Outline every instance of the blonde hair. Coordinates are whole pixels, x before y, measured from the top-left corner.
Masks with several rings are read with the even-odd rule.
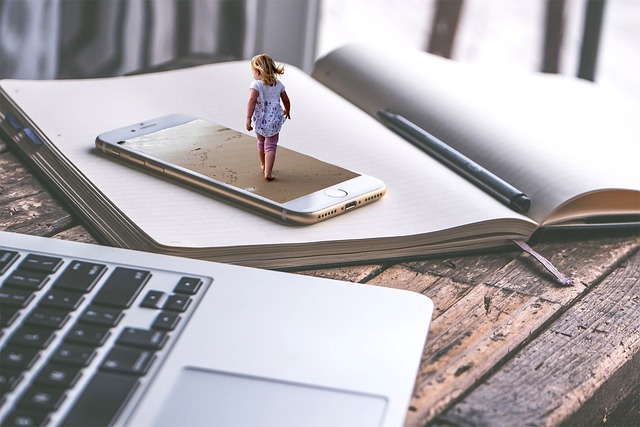
[[[261,54],[253,57],[251,61],[251,66],[253,70],[257,70],[262,77],[262,81],[267,85],[272,86],[276,84],[277,79],[277,75],[281,75],[284,74],[284,65],[276,65],[272,58],[265,54]]]

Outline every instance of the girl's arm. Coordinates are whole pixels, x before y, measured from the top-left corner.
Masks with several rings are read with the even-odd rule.
[[[288,119],[290,119],[290,100],[286,92],[287,91],[282,91],[280,96],[283,103],[284,108],[283,110],[284,116]]]
[[[254,130],[251,124],[251,120],[255,110],[256,102],[257,104],[257,99],[259,95],[257,90],[250,88],[250,97],[247,105],[246,124],[246,129],[249,131]]]

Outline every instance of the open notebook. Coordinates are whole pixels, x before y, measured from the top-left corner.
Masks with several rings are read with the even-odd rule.
[[[283,273],[24,235],[0,231],[0,425],[48,425],[79,426],[129,425],[134,426],[403,426],[434,307],[427,297],[411,292]]]
[[[640,214],[640,176],[636,171],[640,133],[637,108],[605,95],[591,85],[565,78],[535,75],[515,76],[495,75],[421,52],[392,53],[352,46],[336,51],[317,63],[314,78],[288,65],[282,78],[292,102],[292,120],[286,122],[280,136],[281,145],[353,171],[377,177],[387,184],[388,194],[374,204],[309,227],[287,227],[101,157],[93,148],[96,136],[102,132],[176,112],[202,117],[242,132],[251,75],[248,60],[147,75],[91,80],[34,81],[2,80],[1,127],[10,135],[10,143],[63,194],[90,226],[109,243],[118,246],[261,267],[280,268],[367,261],[514,245],[512,239],[527,240],[541,225],[586,223],[597,217],[615,215],[616,221]],[[515,185],[532,198],[532,208],[526,216],[516,213],[386,128],[375,116],[378,109],[392,109],[424,127],[483,166]]]
[[[377,51],[361,45],[352,45],[336,50],[317,62],[313,75],[318,80],[376,118],[378,111],[389,111],[403,116],[524,192],[532,199],[531,210],[526,214],[539,225],[588,225],[596,223],[624,221],[627,214],[636,221],[640,218],[640,175],[637,170],[637,161],[640,156],[640,122],[634,118],[640,114],[640,101],[617,96],[590,82],[549,74],[508,74],[503,71],[463,64],[420,52],[394,51]],[[470,201],[469,208],[476,208]]]

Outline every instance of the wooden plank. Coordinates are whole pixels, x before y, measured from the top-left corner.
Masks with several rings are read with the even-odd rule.
[[[494,252],[469,256],[453,256],[441,257],[406,263],[402,264],[414,271],[422,273],[427,273],[442,277],[447,277],[457,282],[469,284],[489,283],[493,283],[492,275],[495,274],[511,262],[518,255],[519,251],[514,244],[514,251],[508,251]]]
[[[301,274],[338,280],[362,283],[368,280],[369,278],[374,276],[384,269],[384,266],[380,265],[363,265],[359,266],[352,266],[331,268],[307,270],[301,270],[296,272]]]
[[[578,300],[537,338],[521,352],[462,401],[446,412],[436,423],[473,425],[588,425],[605,424],[610,411],[620,403],[634,397],[640,377],[640,253],[636,252],[630,259],[619,266],[613,273]]]
[[[582,245],[569,245],[556,242],[536,245],[536,249],[544,253],[562,270],[573,276],[579,284],[569,288],[557,286],[526,254],[518,254],[509,261],[504,254],[494,254],[477,257],[458,258],[451,264],[441,260],[436,264],[432,261],[393,266],[366,283],[397,287],[423,293],[434,301],[435,311],[429,337],[416,383],[416,389],[407,421],[407,425],[422,425],[431,421],[479,383],[496,368],[511,358],[514,353],[547,327],[569,306],[592,286],[612,271],[620,261],[640,245],[639,237],[605,237],[584,241]],[[445,276],[441,273],[455,265],[457,281]],[[487,265],[479,271],[473,270],[483,260]]]
[[[625,364],[600,387],[590,399],[583,403],[576,413],[563,422],[564,425],[594,425],[599,424],[605,426],[640,426],[640,352],[637,352],[634,357]]]
[[[40,236],[50,236],[77,224],[70,214],[57,206],[49,206],[42,194],[23,199],[9,208],[9,216],[0,218],[0,230],[9,231]]]
[[[474,285],[483,283],[494,286],[499,286],[539,296],[551,289],[559,289],[561,295],[563,287],[558,287],[553,277],[529,255],[525,253],[509,251],[473,256],[465,256],[431,259],[401,264],[414,271],[449,278],[458,282]],[[628,253],[629,247],[634,248],[638,241],[638,232],[628,231],[617,233],[605,230],[595,230],[587,233],[565,234],[559,239],[550,238],[533,245],[536,250],[555,264],[564,273],[574,279],[577,285],[588,286],[594,269],[604,272]],[[613,264],[609,262],[613,258]]]
[[[470,288],[469,292],[447,309],[440,307],[440,302],[436,302],[439,314],[432,322],[429,338],[423,356],[423,361],[416,380],[416,388],[408,417],[408,425],[425,424],[446,408],[509,356],[512,351],[525,343],[528,338],[561,308],[560,304],[513,291],[485,285],[478,285]],[[433,294],[432,299],[437,301],[437,297]]]
[[[31,174],[9,150],[0,155],[0,207],[0,229],[10,231],[43,236],[49,236],[58,232],[64,230],[77,223],[72,217],[60,204]]]
[[[62,231],[55,234],[51,236],[53,238],[72,241],[83,242],[87,243],[100,244],[83,226],[79,225]]]
[[[42,186],[38,182],[14,154],[10,151],[6,151],[0,154],[0,194],[3,198],[10,197],[8,193],[10,190],[19,191],[18,196],[19,194],[34,193],[41,190]],[[19,188],[25,186],[27,188]]]

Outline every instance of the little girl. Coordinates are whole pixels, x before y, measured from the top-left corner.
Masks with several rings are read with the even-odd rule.
[[[261,167],[264,172],[264,177],[268,182],[274,179],[272,173],[280,129],[285,120],[290,118],[290,102],[284,86],[277,76],[284,73],[284,65],[276,66],[275,62],[266,53],[252,57],[251,66],[254,79],[250,86],[250,95],[247,107],[246,122],[246,129],[250,131],[255,128],[258,141],[258,150]],[[280,104],[281,99],[284,109]]]

